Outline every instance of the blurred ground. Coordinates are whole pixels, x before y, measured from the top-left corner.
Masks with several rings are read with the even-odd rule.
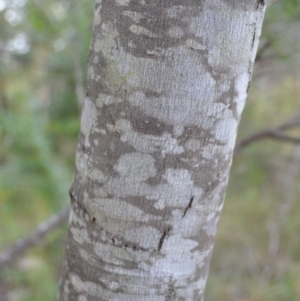
[[[87,0],[76,1],[60,0],[0,0],[0,252],[7,246],[33,229],[42,221],[68,204],[68,188],[72,180],[76,141],[79,128],[79,113],[84,93],[86,66],[94,4]],[[228,191],[212,261],[206,296],[206,301],[300,301],[300,145],[265,139],[244,148],[234,159]],[[264,128],[278,125],[300,111],[300,72],[299,39],[300,0],[274,0],[269,3],[258,59],[240,129],[238,141]],[[0,301],[34,301],[55,300],[66,235],[66,225],[51,233],[47,239],[28,252],[12,266],[0,271]],[[300,138],[299,127],[287,133]]]

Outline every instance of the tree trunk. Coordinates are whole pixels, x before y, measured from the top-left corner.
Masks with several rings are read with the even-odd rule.
[[[63,301],[130,301],[203,300],[204,293],[218,220],[222,209],[239,119],[244,106],[258,43],[265,7],[263,0],[96,0],[93,34],[88,65],[87,93],[84,105],[76,161],[76,173],[70,192],[72,205],[69,226],[69,235],[58,300]]]

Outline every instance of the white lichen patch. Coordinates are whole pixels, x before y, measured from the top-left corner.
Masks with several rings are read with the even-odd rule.
[[[121,6],[127,6],[130,2],[132,0],[115,0],[118,5]]]
[[[155,161],[153,157],[147,154],[136,152],[132,153],[128,153],[120,157],[115,167],[115,169],[121,177],[125,178],[127,182],[136,183],[143,182],[156,175],[157,171],[155,165]]]
[[[95,187],[93,191],[94,194],[96,198],[106,198],[108,195],[107,191],[102,187]]]
[[[188,150],[192,151],[196,152],[194,151],[199,151],[199,150],[203,144],[204,143],[199,140],[197,140],[192,138],[191,138],[187,140],[185,144],[185,148]]]
[[[77,242],[81,245],[85,242],[90,244],[91,242],[90,238],[89,237],[86,229],[82,228],[76,228],[72,226],[70,226],[70,232],[71,232],[74,239]]]
[[[147,29],[141,26],[134,24],[132,24],[129,28],[129,30],[133,33],[137,35],[144,35],[152,38],[156,38],[159,37],[159,36]]]
[[[226,74],[220,74],[220,75],[216,84],[217,84],[217,96],[215,97],[219,97],[222,96],[223,93],[229,92],[229,91],[231,87],[232,82],[228,77]],[[231,99],[232,98],[227,98],[226,103],[230,103]]]
[[[158,201],[159,209],[163,209],[166,207],[174,207],[185,208],[189,202],[192,195],[198,196],[202,194],[203,190],[199,187],[194,186],[189,178],[187,178],[180,183],[176,176],[169,176],[169,181],[174,184],[166,183],[168,184],[160,184],[156,186],[152,186],[145,183],[131,183],[127,181],[123,178],[112,178],[106,183],[104,185],[101,192],[99,190],[98,193],[113,194],[118,197],[125,197],[135,195],[133,196],[144,197],[152,201],[154,200]]]
[[[78,301],[88,301],[86,297],[84,295],[80,295],[78,299]]]
[[[236,119],[232,118],[228,118],[223,120],[219,120],[216,125],[214,133],[215,133],[215,138],[220,142],[226,144],[226,145],[229,149],[233,149],[235,143],[237,130],[238,122]]]
[[[90,220],[90,216],[86,213],[84,213],[84,220],[87,222],[91,221]]]
[[[160,199],[156,202],[155,203],[154,205],[153,205],[155,209],[159,210],[163,210],[166,206],[166,200],[164,199]]]
[[[132,48],[137,48],[137,45],[131,41],[129,41],[128,44],[129,47]]]
[[[102,290],[101,286],[89,281],[82,281],[79,276],[73,273],[70,273],[70,281],[73,286],[77,292],[84,292],[91,296],[97,296],[101,295],[102,291]]]
[[[86,173],[88,157],[87,154],[77,151],[76,156],[76,167],[77,171],[83,175]]]
[[[193,49],[198,50],[205,50],[205,46],[204,45],[199,43],[192,39],[187,39],[185,43],[186,46]]]
[[[195,264],[198,268],[201,268],[207,264],[207,259],[211,256],[213,248],[213,245],[208,245],[207,248],[199,250],[194,251],[192,257],[194,258]]]
[[[69,289],[69,281],[66,281],[64,285],[64,292],[66,295],[69,294],[70,290]]]
[[[169,37],[174,38],[180,38],[184,35],[184,31],[182,30],[183,29],[177,26],[172,26],[174,27],[170,27],[167,33]]]
[[[205,225],[203,227],[203,231],[205,231],[208,236],[212,236],[214,237],[216,233],[217,229],[217,227],[219,219],[219,215],[214,212],[208,215],[206,219],[207,219]]]
[[[207,144],[201,148],[201,154],[202,158],[209,160],[213,158],[216,152],[217,153],[223,152],[223,148],[222,146],[211,143],[209,143]],[[223,158],[221,159],[227,159],[225,158],[227,157]],[[214,163],[219,163],[217,162],[216,162]]]
[[[219,102],[215,102],[217,103],[213,103],[208,109],[207,107],[207,117],[212,117],[213,119],[220,118],[224,119],[229,118],[231,118],[233,115],[232,111],[228,108],[231,107],[227,104],[226,104]],[[209,127],[207,127],[204,125],[205,128],[209,129]],[[211,127],[210,123],[206,123],[209,124]]]
[[[176,186],[185,185],[183,186],[193,185],[193,181],[191,179],[191,175],[189,170],[183,169],[168,169],[167,168],[165,177],[170,184],[174,186]]]
[[[93,182],[98,183],[103,183],[108,180],[108,176],[104,174],[101,170],[96,168],[92,168],[92,169],[87,171],[86,173],[87,175]]]
[[[115,281],[112,281],[111,277],[106,278],[104,277],[100,277],[99,280],[108,287],[109,290],[114,291],[115,291],[121,288],[122,286],[123,285]]]
[[[95,3],[99,5],[98,6],[94,13],[94,26],[96,26],[100,24],[101,22],[100,12],[102,7],[102,5],[101,5],[102,3]]]
[[[133,57],[130,53],[126,53],[123,49],[119,44],[118,39],[119,33],[115,26],[112,22],[108,21],[109,22],[101,24],[101,34],[99,38],[95,39],[92,46],[95,52],[101,52],[102,54],[108,61],[105,78],[105,80],[112,85],[115,85],[118,90],[120,87],[120,81],[125,79],[127,73],[132,71],[131,65],[131,61]]]
[[[191,250],[195,248],[199,245],[199,243],[193,240],[184,238],[180,235],[176,234],[166,238],[163,244],[161,251],[163,254],[167,254],[168,256],[173,255],[186,255],[190,254],[191,256]]]
[[[250,79],[250,74],[246,72],[245,72],[237,76],[237,77],[235,81],[235,90],[237,94],[237,97],[234,99],[236,103],[236,108],[238,115],[241,115],[245,105],[247,96],[247,89]]]
[[[163,56],[164,52],[165,54],[166,52],[163,48],[159,47],[155,47],[154,49],[147,49],[147,54],[154,55],[158,57]],[[132,77],[129,81],[132,83],[133,82],[135,81],[132,81]]]
[[[173,220],[172,219],[173,225],[173,230],[174,232],[182,235],[182,237],[187,237],[196,236],[196,238],[199,234],[199,229],[202,229],[206,221],[205,217],[203,217],[203,211],[206,212],[196,204],[193,204],[191,208],[187,211],[184,217],[183,216],[183,209],[179,210],[179,209],[172,210]],[[186,202],[186,206],[188,206],[189,202]],[[196,201],[193,202],[196,203]],[[193,227],[190,226],[193,225]]]
[[[93,64],[97,65],[99,62],[99,57],[98,56],[94,56],[93,60]]]
[[[170,277],[175,278],[180,277],[181,281],[184,281],[184,277],[189,278],[194,274],[196,268],[195,261],[188,255],[181,254],[183,255],[168,255],[163,258],[157,260],[151,268],[150,272],[153,276],[160,277]]]
[[[91,130],[95,123],[97,118],[98,111],[96,107],[93,103],[89,98],[86,98],[84,103],[81,120],[81,131],[82,133],[85,137],[85,146],[90,148],[89,137]]]
[[[108,106],[112,104],[115,104],[123,102],[124,101],[120,98],[114,97],[114,96],[101,93],[99,93],[97,98],[96,101],[96,105],[98,108],[102,108],[104,104]]]
[[[110,52],[110,57],[116,55],[112,51],[116,48],[116,44],[115,40],[119,35],[119,34],[114,25],[112,22],[108,21],[108,22],[102,24],[101,27],[101,33],[102,35],[98,38],[95,39],[93,46],[94,51],[96,52],[100,52],[100,51],[104,54],[109,54]]]
[[[70,215],[70,220],[69,218],[70,224],[76,225],[80,227],[85,228],[86,226],[85,220],[79,216],[78,216],[74,210],[71,210]],[[84,215],[84,211],[79,207],[78,206],[76,210],[79,211],[79,215]]]
[[[129,96],[128,99],[132,105],[138,106],[148,115],[168,124],[185,126],[190,124],[202,126],[203,121],[207,121],[207,112],[215,101],[216,82],[209,72],[206,71],[206,67],[200,63],[197,55],[181,55],[187,51],[185,46],[172,49],[172,53],[165,56],[172,56],[172,60],[177,64],[170,64],[168,60],[163,61],[159,60],[153,60],[146,65],[148,72],[152,76],[142,81],[138,75],[143,73],[145,67],[141,68],[138,64],[130,64],[138,70],[133,74],[128,74],[127,82],[136,87],[136,91]],[[147,97],[144,92],[146,89],[160,93],[166,89],[162,96]],[[180,74],[180,76],[174,76],[174,74]],[[145,89],[139,90],[140,86]],[[210,123],[207,127],[212,126]]]
[[[137,23],[139,23],[141,19],[143,16],[142,14],[137,12],[131,11],[124,11],[123,10],[122,15],[128,17],[132,20]]]
[[[170,18],[174,18],[178,17],[178,15],[186,8],[183,6],[172,6],[172,7],[167,9],[167,16]]]
[[[91,65],[88,69],[87,75],[89,79],[90,79],[94,80],[95,78],[95,72],[93,67]]]
[[[101,39],[100,41],[99,39],[95,41],[94,46],[94,51],[96,52],[100,52],[101,50],[102,44],[101,43]]]
[[[158,243],[162,234],[156,229],[152,227],[148,226],[145,226],[141,227],[137,227],[130,229],[125,232],[124,238],[127,240],[144,248],[154,249],[157,248]]]
[[[196,287],[199,291],[199,296],[200,294],[203,295],[206,287],[207,277],[203,277],[199,279],[198,280],[196,284]],[[204,301],[204,296],[203,296],[200,301]]]
[[[96,243],[97,242],[93,243],[94,248],[93,246],[94,253],[98,256],[105,262],[111,264],[117,263],[119,267],[124,267],[126,263],[125,262],[126,260],[129,261],[131,260],[130,255],[126,249],[124,248],[116,247],[110,244]],[[117,259],[122,257],[122,260]]]
[[[84,248],[79,248],[79,253],[81,257],[84,261],[86,261],[90,264],[97,264],[96,260],[95,260],[93,255],[85,250]]]
[[[142,210],[137,207],[130,204],[124,201],[117,199],[98,198],[91,201],[86,202],[86,205],[93,214],[96,220],[102,220],[105,216],[107,219],[112,218],[116,219],[120,221],[126,221],[147,222],[151,220],[158,220],[162,218],[153,216],[146,213]]]
[[[184,126],[179,124],[175,125],[173,127],[173,133],[175,137],[178,137],[182,135],[184,131]]]
[[[114,281],[109,281],[107,284],[108,288],[111,290],[116,290],[120,288],[120,284]]]
[[[226,70],[229,77],[239,74],[244,71],[246,71],[252,52],[251,46],[252,42],[251,25],[257,23],[257,17],[262,14],[256,10],[253,11],[249,10],[233,9],[228,13],[218,14],[218,18],[216,20],[216,6],[218,10],[223,12],[228,11],[228,6],[227,1],[216,0],[213,7],[209,1],[203,3],[203,11],[205,11],[205,19],[201,15],[193,17],[190,26],[190,32],[202,40],[208,51],[208,62],[212,69],[217,73],[221,70]],[[205,30],[208,28],[214,28],[215,34],[211,35],[210,31]]]

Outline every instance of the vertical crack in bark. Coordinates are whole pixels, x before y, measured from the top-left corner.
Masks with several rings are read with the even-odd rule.
[[[159,242],[157,250],[158,249],[159,252],[161,249],[163,244],[166,237],[169,233],[171,229],[169,228],[167,228],[163,233],[163,234],[160,239]]]
[[[188,210],[191,209],[194,199],[194,197],[191,197],[191,198],[188,205],[185,209],[183,214],[182,219],[184,218]]]

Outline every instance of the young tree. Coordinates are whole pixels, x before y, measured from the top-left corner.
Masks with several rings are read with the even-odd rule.
[[[59,301],[113,300],[118,301],[203,300],[204,292],[217,225],[222,208],[239,120],[244,106],[258,43],[265,7],[265,0],[96,0],[93,34],[88,65],[87,91],[82,116],[76,163],[76,174],[70,191],[71,199],[71,210],[68,242],[60,286]]]

